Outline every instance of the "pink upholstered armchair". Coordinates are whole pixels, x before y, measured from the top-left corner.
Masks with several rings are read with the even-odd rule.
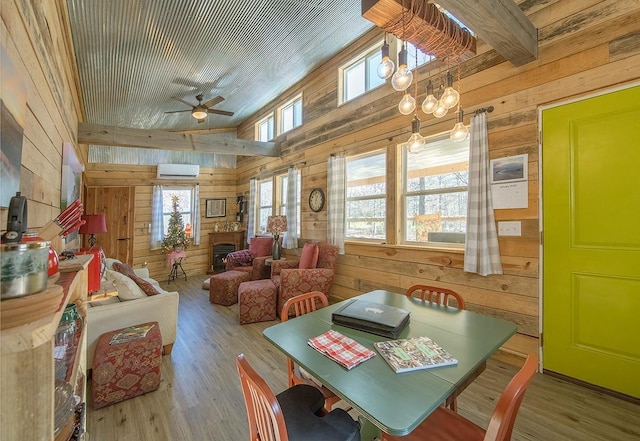
[[[321,291],[329,298],[332,283],[333,283],[335,263],[338,255],[338,247],[325,242],[315,243],[307,242],[304,247],[299,261],[293,260],[287,260],[273,261],[271,278],[278,291],[278,302],[277,311],[280,311],[287,300],[297,295],[313,291]]]
[[[254,280],[269,279],[272,269],[265,264],[266,259],[270,257],[272,253],[273,239],[271,236],[260,236],[251,238],[248,250],[239,250],[228,254],[226,258],[226,270],[229,271],[233,270],[246,272],[250,274],[250,280]]]

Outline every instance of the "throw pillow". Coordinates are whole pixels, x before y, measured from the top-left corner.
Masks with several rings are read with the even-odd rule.
[[[298,269],[315,269],[317,264],[318,259],[319,251],[317,244],[308,242],[303,246],[303,248],[300,259]]]
[[[127,276],[137,284],[147,296],[151,296],[161,294],[152,284],[147,281],[136,275],[133,269],[130,265],[118,262],[113,263],[113,268],[118,272],[123,274]]]
[[[273,237],[261,236],[251,238],[249,246],[249,250],[254,257],[261,257],[268,256],[272,254],[273,242]]]
[[[131,279],[127,276],[116,271],[108,270],[107,269],[106,274],[107,281],[114,281],[116,290],[118,291],[118,297],[124,301],[147,297],[146,295],[138,285]]]
[[[226,258],[234,265],[231,266],[252,266],[253,256],[249,250],[240,250],[228,254]]]

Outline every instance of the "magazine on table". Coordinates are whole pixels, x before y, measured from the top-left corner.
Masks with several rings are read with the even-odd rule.
[[[383,341],[374,343],[375,348],[395,372],[399,373],[417,370],[458,364],[458,360],[435,342],[429,338],[424,336],[412,337],[414,338]]]
[[[123,329],[119,332],[113,335],[111,339],[109,344],[117,344],[139,339],[144,338],[147,334],[155,325],[153,324],[147,324],[145,325],[128,327]]]

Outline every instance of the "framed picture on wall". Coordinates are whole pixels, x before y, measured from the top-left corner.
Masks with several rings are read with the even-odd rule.
[[[226,216],[226,199],[206,199],[206,209],[205,214],[207,218],[224,217]]]
[[[490,161],[491,184],[519,181],[524,181],[528,179],[528,154],[519,155],[495,159]]]

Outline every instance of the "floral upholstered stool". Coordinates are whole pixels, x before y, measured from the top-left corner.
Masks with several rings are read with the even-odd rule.
[[[213,275],[209,280],[209,299],[211,303],[213,303],[227,306],[238,302],[238,290],[240,283],[250,280],[250,273],[241,271],[236,271],[232,270]]]
[[[276,319],[276,314],[277,294],[276,287],[270,279],[264,279],[262,280],[249,281],[241,283],[238,289],[239,315],[240,324],[244,324],[274,320]]]
[[[162,340],[160,328],[157,322],[150,322],[132,327],[110,331],[101,335],[97,343],[92,369],[92,394],[93,408],[97,409],[129,399],[155,390],[159,387],[161,375],[160,368],[162,361]],[[139,335],[148,327],[148,325],[153,325],[143,337]],[[119,337],[120,343],[111,340],[115,336]]]

